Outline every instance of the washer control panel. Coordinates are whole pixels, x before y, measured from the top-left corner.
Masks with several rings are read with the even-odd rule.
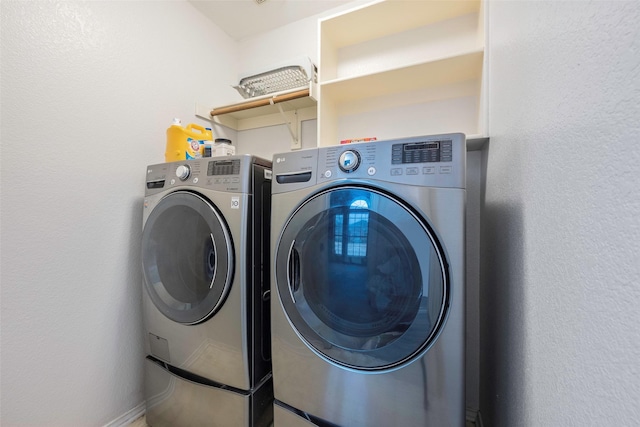
[[[241,171],[251,167],[251,158],[247,155],[242,156],[231,156],[223,158],[209,158],[166,163],[148,166],[146,181],[146,195],[152,194],[175,187],[186,186],[232,192],[248,192],[249,181],[242,178]]]

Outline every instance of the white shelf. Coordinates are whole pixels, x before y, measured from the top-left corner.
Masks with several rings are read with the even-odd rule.
[[[437,59],[431,61],[390,69],[383,72],[368,74],[342,79],[331,80],[320,84],[322,96],[331,102],[340,104],[346,102],[405,92],[413,92],[418,90],[478,79],[482,72],[483,54],[482,49],[466,54]]]
[[[448,132],[464,132],[468,135],[485,136],[486,118],[484,105],[486,81],[484,46],[484,10],[480,0],[407,1],[379,0],[369,4],[323,19],[319,20],[319,65],[318,144],[322,146],[338,144],[341,139],[372,137],[384,138]],[[371,25],[381,22],[385,25]]]
[[[366,41],[380,38],[451,19],[467,14],[476,13],[480,10],[480,0],[403,1],[397,1],[379,0],[363,6],[325,18],[320,23],[320,36],[325,44],[328,42],[334,50],[345,46],[358,44]]]

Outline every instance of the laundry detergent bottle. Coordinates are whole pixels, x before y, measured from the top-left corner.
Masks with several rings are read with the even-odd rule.
[[[211,130],[205,128],[196,124],[190,124],[185,127],[182,127],[180,119],[175,118],[172,124],[166,131],[167,138],[165,156],[165,161],[170,162],[194,159],[203,157],[205,143],[213,139]]]

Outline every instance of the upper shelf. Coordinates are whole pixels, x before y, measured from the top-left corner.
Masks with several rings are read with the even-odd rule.
[[[334,49],[355,44],[424,26],[463,15],[478,12],[480,8],[480,0],[452,0],[430,1],[387,1],[381,0],[346,12],[325,18],[320,21],[321,25],[322,36],[326,41],[330,40]],[[371,25],[371,23],[384,23],[379,25]]]

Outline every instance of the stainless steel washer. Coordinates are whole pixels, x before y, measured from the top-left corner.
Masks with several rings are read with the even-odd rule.
[[[316,425],[349,427],[424,426],[463,426],[465,421],[464,386],[464,281],[466,146],[464,134],[447,134],[315,149],[274,155],[274,170],[272,224],[272,252],[274,259],[272,286],[272,335],[276,427]]]
[[[271,162],[252,156],[245,155],[220,158],[209,158],[152,165],[147,168],[143,221],[142,252],[144,278],[143,295],[143,313],[147,359],[145,363],[145,389],[147,404],[147,423],[152,426],[174,425],[267,426],[272,420],[272,392],[270,354],[269,258]]]

